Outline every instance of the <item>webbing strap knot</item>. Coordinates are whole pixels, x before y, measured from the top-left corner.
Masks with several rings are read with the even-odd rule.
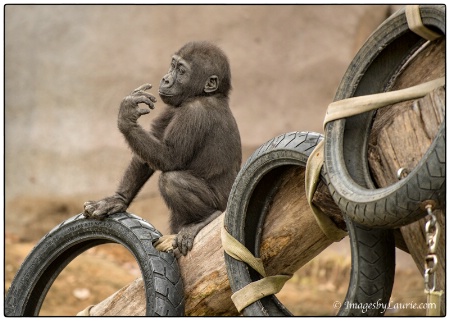
[[[257,281],[251,283],[241,289],[233,294],[231,298],[238,311],[241,312],[244,308],[260,299],[270,295],[278,293],[282,289],[284,285],[291,277],[290,275],[277,275],[275,276],[269,276]]]
[[[285,275],[267,276],[261,259],[256,257],[241,243],[237,240],[222,226],[221,235],[222,245],[226,253],[235,259],[246,263],[258,272],[264,278],[260,280],[250,283],[233,294],[231,298],[238,311],[240,312],[246,307],[260,299],[269,295],[278,293],[282,288],[287,280],[291,278],[291,275]]]

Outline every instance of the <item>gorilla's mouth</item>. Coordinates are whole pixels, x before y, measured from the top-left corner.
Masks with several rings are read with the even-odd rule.
[[[175,95],[171,94],[168,94],[161,91],[158,91],[159,95],[161,95],[167,97],[172,97]]]

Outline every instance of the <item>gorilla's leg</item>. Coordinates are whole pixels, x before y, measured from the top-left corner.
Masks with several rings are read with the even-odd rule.
[[[174,248],[178,248],[183,255],[186,255],[188,251],[192,249],[194,239],[200,230],[223,212],[225,205],[221,205],[213,190],[207,185],[205,181],[192,175],[189,171],[174,171],[161,173],[159,184],[161,193],[165,201],[171,212],[171,220],[170,224],[171,232],[178,234],[174,242]]]

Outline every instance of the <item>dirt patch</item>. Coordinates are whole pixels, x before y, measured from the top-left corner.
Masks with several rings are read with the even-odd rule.
[[[88,306],[95,304],[103,300],[124,286],[130,283],[140,275],[139,268],[130,253],[124,248],[119,245],[113,244],[99,246],[89,250],[79,256],[68,265],[58,277],[52,286],[45,300],[40,312],[40,316],[73,316]],[[25,258],[34,246],[34,243],[13,243],[7,237],[7,252],[5,258],[5,290],[8,289],[16,272]]]

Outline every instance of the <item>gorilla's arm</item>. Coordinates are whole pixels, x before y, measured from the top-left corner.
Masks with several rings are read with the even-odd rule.
[[[147,164],[141,161],[138,157],[134,156],[124,174],[115,194],[98,201],[89,201],[84,204],[84,215],[87,217],[100,219],[114,213],[125,211],[145,183],[151,176],[154,172]]]
[[[164,139],[159,139],[151,132],[146,131],[138,124],[137,119],[150,111],[147,109],[139,109],[138,104],[143,103],[153,108],[153,99],[150,102],[151,94],[141,91],[135,90],[133,94],[125,98],[121,104],[118,119],[118,125],[119,129],[127,141],[134,154],[149,165],[154,170],[159,170],[163,172],[181,170],[186,169],[189,163],[211,129],[212,125],[205,108],[196,101],[188,103],[183,107],[177,107],[176,115],[171,118],[170,126],[167,127]],[[148,97],[147,102],[142,97]]]
[[[154,172],[148,165],[138,158],[139,157],[134,156],[124,174],[120,184],[116,192],[117,195],[121,196],[124,200],[127,206],[129,205],[149,178],[151,177]]]
[[[124,174],[115,194],[98,201],[89,201],[84,203],[84,215],[87,217],[100,219],[114,213],[125,211],[134,198],[145,183],[155,171],[153,166],[152,169],[146,161],[139,157],[139,153],[136,153],[130,163]],[[137,123],[137,119],[142,115],[149,113],[149,109],[138,109],[138,103],[144,103],[153,109],[153,103],[157,100],[152,96],[144,91],[150,89],[151,85],[145,84],[133,91],[129,96],[125,97],[122,102],[118,120],[119,128],[125,127],[138,126],[140,130],[144,131]],[[165,124],[168,120],[163,117],[156,122],[155,135],[160,136],[162,130]],[[157,141],[153,134],[147,133],[149,137],[151,137]]]

